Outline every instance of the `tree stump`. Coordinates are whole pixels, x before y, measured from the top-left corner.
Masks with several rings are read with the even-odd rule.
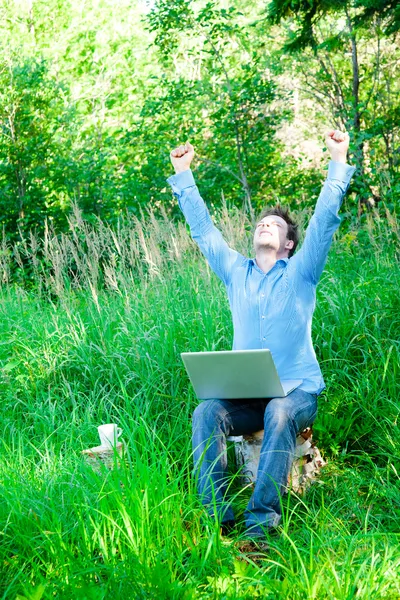
[[[119,466],[124,453],[124,446],[122,442],[117,442],[116,446],[114,447],[99,446],[83,450],[82,453],[86,462],[92,467],[94,471],[100,474],[104,469],[111,470],[117,466]]]
[[[288,487],[297,493],[303,493],[310,484],[315,480],[321,469],[326,463],[323,459],[320,452],[312,440],[312,428],[308,428],[299,433],[296,439],[296,444],[294,458],[288,480]],[[241,472],[240,477],[242,486],[254,485],[256,481],[264,430],[261,430],[250,435],[238,436],[229,436],[226,440],[234,443],[236,465]]]

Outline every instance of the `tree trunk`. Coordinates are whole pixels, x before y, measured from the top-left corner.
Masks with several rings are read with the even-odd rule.
[[[365,178],[365,169],[364,164],[365,160],[364,153],[364,144],[361,133],[361,113],[359,99],[360,84],[358,56],[357,41],[352,22],[348,11],[346,8],[347,23],[351,44],[352,54],[352,91],[353,113],[353,118],[352,122],[354,139],[355,143],[354,157],[357,169],[356,182],[357,191],[360,196],[360,201],[365,204],[370,194]]]
[[[16,161],[14,171],[18,196],[18,218],[21,219],[25,218],[24,204],[26,193],[26,177],[24,169],[17,157]],[[14,121],[14,118],[16,110],[14,107],[8,117],[8,121],[10,134],[10,137],[14,146],[18,158],[18,156],[17,142]]]
[[[249,212],[250,218],[254,221],[254,212],[251,201],[251,191],[245,171],[242,156],[242,142],[240,138],[240,133],[236,111],[235,110],[234,118],[234,122],[236,146],[236,151],[237,159],[240,175],[240,179],[245,196],[244,205],[245,209]],[[210,37],[206,35],[206,37],[221,66],[227,85],[229,96],[233,104],[234,101],[234,95],[230,79],[220,54],[218,50],[213,43]]]

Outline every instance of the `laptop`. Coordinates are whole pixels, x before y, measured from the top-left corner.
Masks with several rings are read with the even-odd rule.
[[[214,398],[219,399],[250,399],[284,397],[300,385],[303,380],[280,380],[270,350],[266,349],[257,349],[253,350],[216,351],[206,352],[183,352],[181,355],[197,397],[202,400]]]

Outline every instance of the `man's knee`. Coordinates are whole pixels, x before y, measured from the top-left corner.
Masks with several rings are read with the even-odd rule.
[[[292,413],[289,408],[280,398],[276,398],[271,400],[266,407],[264,415],[264,424],[265,428],[272,425],[278,430],[282,430],[289,424],[293,423],[293,418]]]
[[[206,424],[209,425],[219,424],[223,418],[225,412],[221,404],[218,400],[211,399],[203,401],[194,409],[192,420],[193,424],[193,428]]]

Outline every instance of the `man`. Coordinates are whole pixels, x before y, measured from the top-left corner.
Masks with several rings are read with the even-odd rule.
[[[355,169],[346,164],[349,134],[331,130],[326,135],[326,145],[331,155],[328,173],[300,250],[294,254],[298,240],[297,227],[287,212],[278,207],[266,211],[259,217],[254,234],[255,259],[246,258],[229,247],[212,221],[195,183],[190,167],[195,149],[188,143],[173,150],[170,157],[176,173],[168,180],[190,227],[192,236],[214,271],[226,286],[234,325],[233,350],[270,348],[280,379],[302,379],[302,384],[286,397],[258,400],[210,399],[199,404],[193,414],[193,442],[194,461],[199,473],[198,491],[210,514],[217,514],[224,532],[234,525],[233,510],[226,498],[228,485],[227,468],[226,436],[248,434],[264,428],[264,435],[255,489],[245,512],[246,532],[250,538],[261,540],[281,521],[280,495],[285,491],[294,452],[297,433],[312,424],[317,414],[317,397],[325,386],[312,344],[311,327],[318,281],[323,270],[334,233],[340,222],[338,211]]]

